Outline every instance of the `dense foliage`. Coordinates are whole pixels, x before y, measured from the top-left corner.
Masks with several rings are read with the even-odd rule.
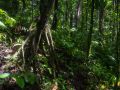
[[[0,3],[0,90],[47,90],[120,90],[120,0],[1,0]]]

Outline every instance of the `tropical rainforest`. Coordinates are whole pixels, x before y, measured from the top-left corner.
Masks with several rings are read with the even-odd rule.
[[[120,90],[120,0],[0,0],[0,90]]]

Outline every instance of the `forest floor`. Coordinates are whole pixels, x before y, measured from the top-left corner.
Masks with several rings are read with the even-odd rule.
[[[0,73],[8,72],[12,72],[10,71],[14,68],[13,67],[9,61],[8,59],[13,53],[14,52],[13,47],[9,47],[6,43],[2,42],[0,44]]]
[[[14,46],[11,46],[11,47],[4,42],[0,42],[0,74],[6,73],[10,74],[18,72],[17,71],[16,66],[9,60],[10,56],[14,54],[15,51],[14,51],[16,47],[17,46],[12,45]],[[5,80],[0,79],[0,90],[19,90],[18,87],[17,85],[16,87],[15,81],[10,79],[9,81],[9,79],[5,79]],[[6,84],[1,82],[4,82],[2,81],[7,82]]]
[[[10,59],[11,56],[14,55],[15,52],[19,49],[21,45],[19,44],[14,44],[11,46],[8,45],[8,44],[4,42],[0,42],[0,74],[6,73],[13,74],[17,74],[15,73],[19,72],[19,70],[16,66]],[[76,86],[76,89],[77,90],[85,90],[83,89],[77,89],[78,88],[86,88],[83,86],[86,86],[86,82],[88,85],[87,81],[88,83],[87,79],[90,78],[92,79],[93,77],[88,75],[87,72],[89,71],[87,71],[83,69],[84,70],[78,70],[74,72],[72,73],[74,73],[74,77],[73,78],[69,78],[69,74],[68,77],[68,79],[67,76],[68,75],[65,75],[67,79],[72,81],[74,82],[72,83],[75,88]],[[12,78],[8,78],[4,80],[5,82],[6,83],[1,83],[2,81],[2,79],[0,79],[0,90],[21,90],[16,83],[15,80],[11,79]],[[28,84],[27,89],[23,89],[26,90],[39,90],[38,87],[33,85],[34,86],[29,86]],[[65,64],[65,62],[60,64],[61,65],[63,65],[60,67],[64,67],[63,69],[62,68],[60,69],[64,72],[69,73],[69,70],[67,70],[67,67],[66,69],[67,71],[65,71],[65,68],[67,66],[64,66]],[[70,64],[70,62],[68,63],[71,65],[75,64],[73,65],[78,65],[74,62],[75,63],[71,62],[73,64]],[[78,60],[75,58],[73,58],[73,60]],[[67,60],[64,61],[70,61],[68,60],[71,58],[67,58],[69,59]],[[68,55],[66,58],[69,57]],[[78,61],[80,61],[79,59]],[[52,90],[54,90],[53,88]],[[105,90],[107,90],[106,88]],[[80,87],[79,86],[80,84]]]

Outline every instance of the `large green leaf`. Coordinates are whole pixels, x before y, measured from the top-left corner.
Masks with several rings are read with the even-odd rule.
[[[0,21],[0,28],[6,28],[6,27],[4,23]]]
[[[0,28],[12,27],[16,24],[16,20],[11,17],[6,13],[8,12],[3,11],[5,10],[0,9]]]
[[[36,79],[35,75],[32,73],[25,73],[24,76],[26,82],[31,84],[32,85],[35,83]]]
[[[11,75],[8,73],[2,73],[1,75],[0,73],[0,78],[3,79],[9,77]]]
[[[25,82],[22,76],[17,76],[19,77],[15,77],[17,85],[22,88],[24,88],[25,84]]]

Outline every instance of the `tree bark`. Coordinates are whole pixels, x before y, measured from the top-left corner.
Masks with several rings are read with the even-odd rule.
[[[115,71],[116,76],[115,89],[116,90],[120,89],[119,88],[118,84],[119,80],[120,72],[120,45],[119,47],[120,43],[120,24],[119,17],[120,19],[119,8],[119,4],[120,4],[118,0],[116,0],[116,5],[115,3],[116,7],[116,15],[117,13],[116,21],[117,25],[115,26],[117,26],[116,30],[117,28],[116,32],[117,30],[116,35],[117,33],[116,38],[116,45],[115,49],[116,53],[116,71],[115,69],[116,73]]]
[[[58,10],[58,6],[59,8],[58,1],[59,0],[55,0],[55,7],[54,5],[55,8],[53,20],[52,24],[52,28],[54,31],[57,27],[58,19],[58,14],[57,16]]]
[[[103,36],[103,32],[104,30],[103,25],[104,21],[103,23],[104,19],[104,8],[102,7],[100,7],[99,12],[99,31],[102,36]]]
[[[92,39],[93,28],[94,20],[93,21],[94,17],[93,19],[94,15],[94,0],[92,0],[91,13],[91,18],[90,25],[90,29],[88,35],[87,44],[86,55],[88,59],[91,43]]]
[[[24,48],[24,53],[23,58],[25,62],[25,69],[30,70],[30,67],[33,67],[33,71],[36,72],[35,67],[36,69],[35,65],[36,61],[34,60],[33,59],[37,52],[39,48],[40,43],[44,38],[43,34],[45,31],[44,32],[45,28],[45,27],[47,23],[48,19],[50,15],[51,10],[54,4],[54,1],[56,0],[40,0],[40,5],[39,12],[40,10],[40,15],[38,19],[37,26],[36,24],[37,29],[35,33],[36,34],[31,35],[27,43],[25,44],[23,50]]]
[[[82,6],[81,8],[82,1],[80,0],[78,0],[78,3],[76,9],[76,13],[75,17],[76,21],[75,19],[76,23],[75,21],[75,27],[78,27],[79,20],[81,15],[82,9],[81,10]]]
[[[88,29],[88,23],[87,25],[88,19],[88,0],[86,0],[86,32]]]

